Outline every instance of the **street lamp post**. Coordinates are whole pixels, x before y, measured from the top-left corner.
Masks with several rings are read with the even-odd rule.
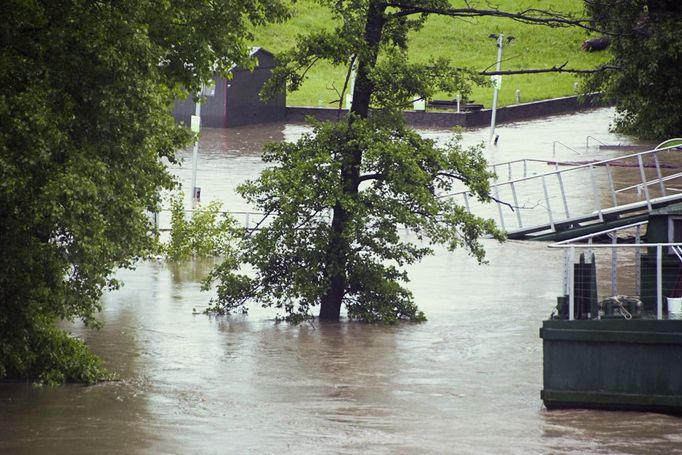
[[[196,185],[197,177],[197,172],[199,149],[199,136],[201,120],[201,104],[198,96],[195,105],[195,115],[192,116],[191,121],[191,128],[192,132],[196,133],[196,138],[194,143],[192,161],[192,180],[191,184],[192,188],[192,202],[193,208],[199,205],[201,189]],[[202,85],[201,91],[199,95],[203,97],[207,97],[214,96],[215,92],[215,85]]]
[[[498,92],[501,86],[501,76],[500,74],[492,76],[494,86],[491,119],[491,123],[489,143],[492,143],[495,132],[496,116]],[[497,44],[498,50],[497,54],[496,69],[497,73],[501,70],[502,54],[504,42],[502,32],[498,36],[491,35],[491,37],[497,38]]]

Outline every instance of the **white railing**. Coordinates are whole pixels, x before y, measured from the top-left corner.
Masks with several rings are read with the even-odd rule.
[[[509,161],[496,163],[489,165],[489,168],[497,175],[497,181],[509,181],[515,178],[523,178],[528,177],[529,168],[529,164],[537,163],[538,164],[548,165],[552,163],[546,160],[534,159],[518,159]],[[514,170],[520,167],[522,169],[516,173],[522,171],[521,177],[515,176]],[[501,180],[504,171],[506,171],[506,180]]]
[[[670,194],[665,184],[680,179],[682,173],[672,173],[663,169],[679,169],[682,165],[682,154],[665,154],[665,165],[661,164],[660,155],[675,150],[677,145],[588,163],[554,171],[497,182],[491,185],[491,195],[501,202],[496,202],[497,217],[482,205],[474,208],[468,190],[448,194],[441,196],[460,199],[469,211],[475,210],[478,215],[497,218],[499,227],[511,233],[547,230],[555,232],[557,224],[568,224],[590,220],[603,221],[605,215],[627,211],[651,210],[654,204],[664,204],[682,198],[681,194]],[[506,165],[509,170],[510,163],[499,163],[497,167]]]
[[[666,254],[672,253],[682,264],[682,243],[640,243],[641,235],[641,228],[648,222],[641,222],[588,235],[548,245],[552,248],[559,248],[564,250],[563,285],[564,296],[568,296],[568,320],[576,319],[575,310],[576,296],[574,267],[578,253],[582,251],[585,255],[588,262],[595,257],[600,258],[601,270],[595,266],[597,285],[597,296],[600,291],[607,293],[606,289],[610,290],[609,297],[613,297],[625,292],[633,292],[632,296],[638,299],[641,297],[642,282],[641,261],[643,248],[648,250],[649,254],[655,254],[655,274],[653,278],[654,282],[645,283],[655,290],[655,319],[663,319],[663,264]],[[635,243],[618,243],[618,231],[635,231],[634,238]],[[611,238],[611,244],[596,244],[592,242],[594,238],[607,235]],[[610,254],[610,261],[603,261],[603,253]],[[596,319],[602,317],[599,313],[590,317]],[[588,243],[578,244],[584,241]],[[651,276],[646,279],[651,280]]]

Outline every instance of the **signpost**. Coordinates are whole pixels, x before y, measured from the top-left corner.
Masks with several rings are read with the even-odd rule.
[[[196,134],[193,150],[192,165],[192,205],[194,209],[200,202],[201,189],[196,186],[199,149],[199,136],[201,120],[201,108],[200,99],[197,99],[195,105],[195,114],[191,118],[191,131]],[[214,96],[215,92],[215,85],[203,85],[199,96]]]
[[[493,143],[493,138],[495,134],[496,114],[498,93],[501,87],[502,81],[501,75],[495,75],[491,77],[493,84],[493,97],[491,119],[491,123],[489,143]],[[503,34],[500,33],[498,36],[492,35],[490,36],[497,38],[497,44],[498,50],[497,54],[496,69],[498,73],[501,69],[502,54],[503,46]]]

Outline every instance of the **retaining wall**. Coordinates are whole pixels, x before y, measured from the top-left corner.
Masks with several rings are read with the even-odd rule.
[[[497,109],[496,123],[507,123],[521,120],[575,112],[590,109],[597,107],[600,96],[599,94],[591,94],[583,97],[581,104],[577,96],[572,96],[512,105]],[[434,127],[449,128],[454,126],[469,127],[479,127],[489,125],[492,111],[488,108],[479,111],[467,112],[423,111],[405,111],[404,115],[408,125],[420,127]],[[308,115],[322,121],[333,121],[343,117],[348,111],[344,109],[308,107],[287,107],[287,122],[303,122]]]

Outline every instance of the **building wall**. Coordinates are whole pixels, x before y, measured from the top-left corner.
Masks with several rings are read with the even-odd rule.
[[[219,128],[224,127],[226,112],[226,102],[227,82],[225,78],[217,77],[213,79],[216,83],[214,96],[208,97],[205,102],[201,104],[201,127]],[[191,120],[191,116],[195,114],[195,103],[191,95],[188,99],[181,101],[176,101],[173,111],[173,115],[177,121],[189,125]]]
[[[262,100],[259,95],[264,84],[271,76],[271,68],[265,67],[259,67],[252,72],[245,70],[234,71],[232,80],[228,81],[226,115],[223,126],[227,128],[249,125],[282,121],[286,120],[286,98],[284,90],[272,100]]]
[[[251,55],[258,59],[258,66],[252,71],[236,68],[232,70],[232,77],[229,81],[222,77],[213,78],[216,84],[214,97],[208,97],[201,107],[201,127],[225,128],[282,121],[286,120],[286,96],[284,88],[273,100],[263,101],[260,97],[260,92],[264,84],[271,76],[275,63],[273,55],[263,49],[258,49]],[[173,115],[176,121],[189,125],[191,121],[191,116],[195,114],[195,103],[191,95],[188,99],[176,102],[173,111]]]
[[[540,334],[543,341],[543,388],[541,395],[547,408],[593,408],[634,410],[682,413],[682,320],[634,320],[544,321]]]

